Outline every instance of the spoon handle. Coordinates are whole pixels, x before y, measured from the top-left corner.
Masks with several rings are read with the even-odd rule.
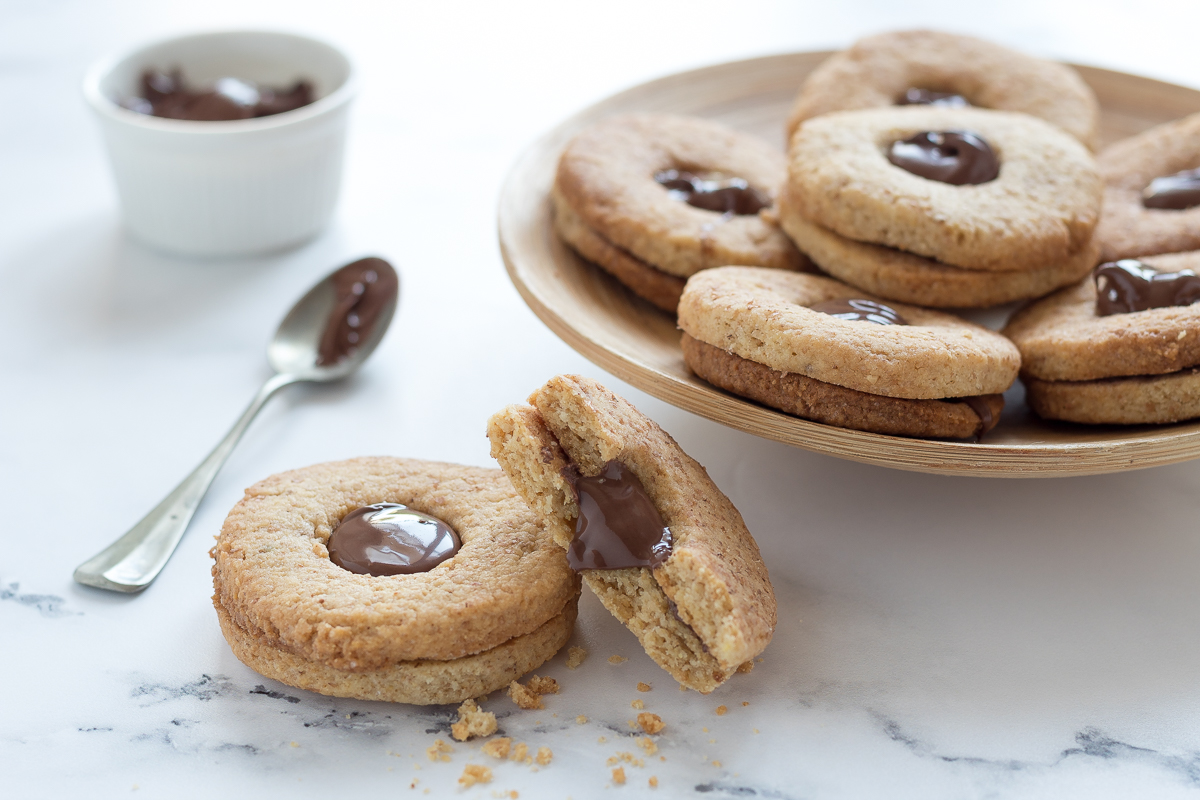
[[[177,546],[213,480],[248,427],[269,398],[279,389],[303,379],[293,374],[277,374],[266,381],[246,410],[225,437],[193,472],[139,522],[107,548],[79,566],[74,573],[74,580],[81,584],[123,593],[138,593],[150,584],[165,565]]]

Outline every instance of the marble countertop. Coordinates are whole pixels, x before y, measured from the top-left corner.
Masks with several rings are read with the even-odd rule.
[[[790,798],[1192,797],[1200,792],[1200,462],[1100,477],[1036,481],[937,477],[859,465],[757,439],[677,410],[607,376],[556,339],[524,305],[506,278],[495,244],[495,201],[506,170],[526,144],[567,114],[623,87],[688,67],[775,52],[836,47],[868,32],[917,25],[964,30],[1036,53],[1200,86],[1194,3],[1010,3],[992,13],[931,2],[731,3],[337,3],[214,0],[201,4],[11,0],[0,5],[0,349],[7,372],[0,400],[0,482],[6,523],[0,581],[0,797],[433,796],[552,798],[631,795]],[[564,685],[541,712],[523,712],[498,693],[488,702],[506,736],[554,751],[549,767],[490,761],[477,743],[455,744],[449,762],[430,762],[425,749],[447,734],[454,710],[330,699],[280,685],[241,666],[222,638],[209,600],[211,539],[244,487],[276,471],[349,456],[386,454],[490,465],[484,420],[561,371],[593,375],[631,399],[699,459],[743,513],[766,558],[781,605],[779,628],[762,661],[709,696],[680,691],[594,598],[585,594],[573,642],[591,651],[582,667],[568,671],[560,654],[542,670]],[[341,42],[358,60],[364,87],[353,116],[344,193],[334,227],[301,249],[267,259],[199,263],[163,257],[126,238],[98,133],[79,95],[80,76],[93,59],[144,40],[196,29],[283,26]],[[144,595],[119,596],[74,585],[71,570],[138,519],[210,450],[268,374],[263,349],[280,316],[309,283],[337,264],[374,252],[401,268],[405,293],[395,326],[362,374],[338,386],[287,389],[266,408],[218,478],[171,563]],[[635,698],[668,723],[656,754],[647,757],[630,737]],[[493,782],[461,791],[456,780],[468,762],[493,766]],[[623,753],[627,784],[613,785],[609,759]]]

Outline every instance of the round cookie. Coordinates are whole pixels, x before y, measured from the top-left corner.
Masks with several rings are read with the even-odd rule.
[[[910,88],[958,95],[974,106],[1023,113],[1044,119],[1072,135],[1090,149],[1096,148],[1100,108],[1095,95],[1074,69],[1063,64],[1038,59],[980,39],[936,31],[918,30],[885,33],[865,38],[826,60],[808,76],[791,112],[787,126],[789,137],[806,119],[830,112],[892,106],[900,102]]]
[[[1081,381],[1045,381],[1027,376],[1022,377],[1029,406],[1041,417],[1085,424],[1166,424],[1200,417],[1200,369],[1191,368],[1169,374]]]
[[[611,569],[580,567],[583,579],[608,609],[635,634],[649,656],[683,685],[707,694],[762,652],[770,640],[776,623],[776,602],[762,557],[740,514],[697,462],[686,455],[667,433],[627,402],[591,379],[569,375],[554,377],[529,398],[530,405],[511,405],[493,415],[487,427],[493,455],[517,488],[543,520],[561,546],[574,553],[579,542],[590,536],[598,520],[593,516],[576,525],[594,497],[580,487],[589,476],[606,475],[615,464],[634,476],[633,494],[640,494],[660,518],[652,526],[656,537],[669,530],[669,550],[648,563]],[[619,506],[615,515],[626,522]],[[626,526],[621,539],[630,537]]]
[[[761,140],[706,120],[659,114],[635,114],[608,119],[579,134],[568,144],[559,160],[554,187],[561,201],[601,238],[655,269],[682,278],[706,268],[734,263],[797,270],[804,260],[781,230],[758,214],[723,213],[693,206],[675,196],[655,177],[673,171],[743,179],[759,197],[771,203],[786,171],[783,156]]]
[[[1178,210],[1144,207],[1143,193],[1155,179],[1200,167],[1200,113],[1182,119],[1159,126],[1111,145],[1098,156],[1097,163],[1106,186],[1103,212],[1095,234],[1102,247],[1102,260],[1107,261],[1165,253],[1200,250],[1200,205]]]
[[[504,686],[518,666],[550,657],[569,638],[579,584],[553,541],[500,471],[396,458],[363,458],[319,465],[275,475],[250,488],[228,516],[213,550],[214,604],[233,648],[253,667],[291,684],[333,694],[420,703],[453,702],[482,693],[475,689],[453,698],[455,687]],[[454,556],[423,573],[379,576],[350,572],[331,561],[327,542],[340,520],[355,509],[378,503],[399,503],[441,519],[457,532],[462,546]]]
[[[1099,316],[1095,312],[1097,292],[1094,281],[1089,278],[1025,307],[1011,318],[1002,332],[1021,350],[1023,374],[1046,381],[1088,381],[1106,378],[1173,373],[1200,364],[1200,304],[1147,309],[1143,311]],[[1164,273],[1188,269],[1200,271],[1200,251],[1145,257],[1142,261]]]
[[[1043,296],[1058,288],[1075,282],[1088,273],[1098,261],[1099,245],[1094,241],[1066,260],[1045,269],[1002,272],[961,269],[901,250],[845,238],[812,223],[799,214],[790,202],[790,193],[785,191],[780,198],[778,213],[781,226],[805,254],[825,272],[840,280],[883,298],[932,308],[981,308]]]
[[[893,304],[907,325],[879,325],[841,319],[808,307],[825,301],[853,298],[876,300],[843,283],[819,276],[741,267],[726,267],[701,273],[689,280],[679,307],[679,328],[695,339],[770,368],[870,394],[909,399],[943,399],[1001,393],[1015,381],[1021,360],[1015,347],[1001,335],[948,314],[907,305]]]
[[[845,238],[892,247],[966,269],[997,271],[1029,271],[1055,268],[1087,248],[1100,213],[1102,186],[1091,155],[1080,143],[1052,125],[1027,115],[996,111],[907,106],[832,113],[806,121],[793,135],[789,152],[788,181],[789,203],[806,219]],[[926,131],[968,131],[985,139],[1000,162],[998,177],[980,184],[956,185],[926,178],[889,163],[887,152],[892,144]]]

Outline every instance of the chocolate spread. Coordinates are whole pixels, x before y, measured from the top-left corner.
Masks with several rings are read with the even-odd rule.
[[[1097,293],[1095,312],[1099,316],[1135,312],[1156,308],[1176,306],[1187,306],[1200,301],[1200,278],[1191,269],[1173,273],[1161,273],[1143,262],[1131,259],[1101,264],[1093,272]]]
[[[358,508],[343,518],[334,530],[327,544],[331,561],[350,572],[375,576],[386,576],[426,572],[453,556],[460,549],[460,541],[454,530],[442,520],[395,503],[379,503]]]
[[[196,89],[187,86],[179,69],[175,69],[168,73],[152,69],[143,72],[141,79],[141,96],[122,99],[121,105],[130,110],[149,115],[166,118],[196,121],[229,121],[274,115],[306,106],[314,101],[313,86],[309,81],[299,80],[289,88],[283,89],[264,87],[232,77],[220,78],[208,89]]]
[[[671,533],[638,478],[622,463],[614,460],[606,463],[598,476],[581,476],[573,466],[564,473],[577,495],[579,511],[574,538],[567,554],[569,566],[574,570],[637,567],[655,568],[665,562],[671,553],[672,543]]]
[[[882,325],[908,325],[907,321],[897,312],[889,306],[873,301],[862,299],[838,299],[818,303],[808,307],[812,310],[833,316],[839,319],[851,321],[864,321]]]
[[[908,89],[902,97],[896,101],[896,105],[925,105],[955,108],[970,107],[970,102],[964,97],[956,93],[938,92],[914,87]]]
[[[1147,208],[1174,210],[1183,210],[1200,205],[1200,169],[1193,169],[1154,179],[1143,191],[1143,206]]]
[[[772,204],[770,198],[750,185],[746,180],[738,177],[727,177],[716,175],[702,176],[686,171],[672,169],[658,172],[654,177],[656,181],[667,189],[673,198],[684,201],[695,207],[726,214],[739,215],[753,215]]]
[[[990,146],[982,137],[968,131],[926,131],[892,143],[887,156],[889,162],[913,174],[932,180],[955,185],[976,185],[994,180],[999,174],[999,160]]]
[[[380,258],[368,257],[342,267],[332,276],[337,300],[326,324],[318,350],[317,366],[329,366],[335,364],[354,353],[362,340],[369,335],[379,315],[397,293],[399,282],[398,277],[389,263]]]

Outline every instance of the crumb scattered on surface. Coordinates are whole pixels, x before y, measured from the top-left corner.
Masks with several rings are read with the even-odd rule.
[[[658,784],[658,780],[657,776],[651,776],[648,781],[650,788],[657,788]]]
[[[486,742],[482,747],[482,752],[497,759],[504,759],[508,757],[511,747],[511,738],[507,737],[501,737]]]
[[[568,649],[568,656],[566,662],[568,668],[573,670],[579,667],[587,657],[588,653],[585,647],[573,646]]]
[[[753,732],[754,734],[758,734],[760,733],[759,729],[755,728],[754,727]]]
[[[740,674],[745,674],[749,673],[753,670],[754,666],[754,661],[747,661],[737,667],[736,672]]]
[[[448,754],[453,752],[453,747],[441,739],[437,739],[426,751],[428,757],[430,761],[439,761],[448,762],[451,760]]]
[[[638,715],[637,720],[638,723],[646,733],[653,734],[660,733],[665,727],[665,725],[660,717],[656,714],[648,712],[643,712]]]
[[[638,726],[638,722],[635,720],[628,720],[627,723],[630,728],[636,730]]]
[[[679,686],[679,690],[682,692],[686,692],[688,691],[687,687],[681,684]]]
[[[728,708],[724,705],[719,705],[716,709],[716,714],[719,716],[723,716],[728,712]]]
[[[626,781],[625,771],[623,767],[615,767],[612,771],[612,782],[619,785],[624,785]]]
[[[615,665],[623,663],[629,659],[619,655],[613,655],[608,658],[608,662]]]
[[[533,763],[533,758],[528,753],[528,746],[524,743],[519,743],[512,748],[509,760],[529,765]]]
[[[552,694],[558,694],[561,688],[557,681],[551,677],[540,677],[535,674],[527,683],[526,685],[529,690],[539,695]]]
[[[410,785],[410,789],[415,789],[419,781],[420,780],[415,778],[411,781]]]
[[[644,702],[640,699],[636,699],[631,703],[631,707],[635,709],[644,709]]]
[[[539,747],[535,759],[537,764],[544,766],[551,764],[553,753],[551,749],[547,747]]]
[[[597,742],[602,744],[606,742],[607,740],[606,736],[600,736],[597,741]]]
[[[473,737],[489,736],[497,731],[498,725],[494,712],[481,711],[475,700],[469,699],[462,703],[458,710],[458,721],[451,726],[452,737],[460,742],[465,741]]]
[[[508,694],[519,707],[526,710],[544,709],[545,707],[540,695],[532,690],[516,681],[512,681],[508,690]]]
[[[711,744],[716,744],[716,739],[710,739],[709,742]]]
[[[702,727],[702,732],[709,732],[709,729],[706,727]]]
[[[575,719],[576,723],[581,725],[587,723],[588,719],[585,715],[579,714]]]
[[[719,768],[722,766],[721,762],[718,760],[713,760],[712,763],[713,766]]]
[[[638,746],[649,756],[656,754],[658,750],[657,744],[653,740],[648,737],[640,737],[637,741]]]
[[[298,748],[301,746],[296,742],[291,740],[290,745],[290,746],[294,748]]]
[[[649,692],[653,689],[650,685],[644,682],[639,682],[636,687],[639,692]]]
[[[463,774],[459,777],[458,782],[465,787],[469,787],[479,783],[489,783],[493,779],[491,768],[481,765],[466,764]]]
[[[763,657],[759,657],[755,659],[754,658],[754,663],[759,663],[763,662],[764,658]]]
[[[743,701],[741,705],[744,707],[746,707],[750,705],[751,704],[747,701]]]

